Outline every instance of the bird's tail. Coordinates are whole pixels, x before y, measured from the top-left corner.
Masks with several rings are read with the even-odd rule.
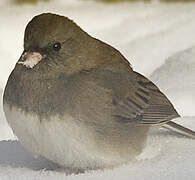
[[[165,128],[176,132],[182,135],[190,138],[195,139],[195,131],[192,130],[178,124],[172,121],[170,121],[163,125],[163,128]]]

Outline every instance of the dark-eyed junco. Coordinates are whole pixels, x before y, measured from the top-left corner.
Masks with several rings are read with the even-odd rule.
[[[72,21],[65,17],[48,13],[35,16],[26,27],[24,41],[24,51],[11,74],[8,80],[4,93],[4,110],[8,122],[19,139],[30,151],[43,156],[63,166],[75,169],[89,169],[108,168],[120,165],[136,158],[143,150],[149,129],[155,125],[166,126],[174,128],[186,132],[190,137],[195,137],[194,132],[184,128],[170,121],[171,119],[180,117],[173,106],[163,93],[149,80],[132,69],[129,63],[120,52],[107,44],[90,36]]]

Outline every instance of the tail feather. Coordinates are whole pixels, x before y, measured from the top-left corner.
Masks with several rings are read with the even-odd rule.
[[[165,128],[176,132],[180,134],[189,138],[195,139],[195,131],[192,130],[178,124],[174,122],[170,121],[163,125],[163,128]]]

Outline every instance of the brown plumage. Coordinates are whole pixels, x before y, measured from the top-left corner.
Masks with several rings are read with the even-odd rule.
[[[92,37],[85,32],[72,21],[65,17],[48,13],[36,16],[32,19],[27,26],[25,31],[24,46],[24,50],[23,54],[16,65],[9,78],[4,93],[4,108],[7,119],[14,132],[22,142],[26,146],[33,152],[40,154],[53,161],[63,166],[67,166],[78,169],[92,169],[110,167],[116,166],[125,163],[134,158],[141,153],[144,147],[148,131],[152,125],[162,125],[179,116],[173,106],[163,93],[149,80],[132,69],[129,63],[119,51],[108,45]],[[15,113],[19,115],[22,120],[18,118],[13,118]],[[55,142],[51,139],[60,138]]]

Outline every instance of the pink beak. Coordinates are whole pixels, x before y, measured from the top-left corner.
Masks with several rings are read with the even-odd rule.
[[[28,68],[32,68],[42,60],[44,56],[42,55],[38,52],[26,52],[22,55],[21,60],[22,61],[18,61],[17,64],[21,64],[27,67]]]

